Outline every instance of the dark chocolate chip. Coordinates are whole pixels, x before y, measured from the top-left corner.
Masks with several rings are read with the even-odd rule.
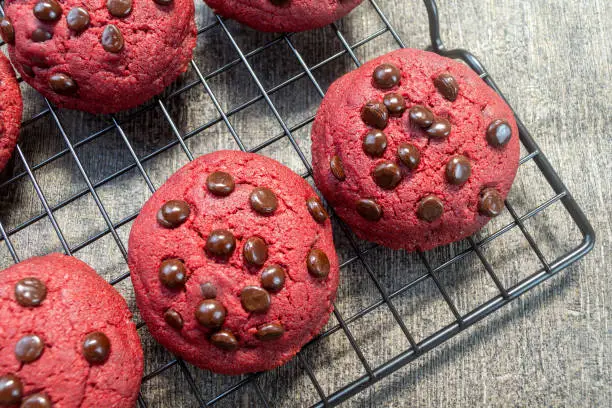
[[[120,30],[115,25],[109,24],[105,28],[101,36],[101,42],[102,46],[107,52],[114,53],[119,53],[124,47],[124,39],[122,34]]]
[[[425,197],[419,202],[417,210],[417,215],[419,219],[429,222],[435,221],[443,215],[444,209],[443,203],[440,198],[433,195],[430,195]]]
[[[443,97],[452,102],[454,102],[457,98],[459,90],[459,86],[456,80],[453,76],[448,73],[443,73],[434,79],[434,84],[437,89]]]
[[[465,183],[469,178],[471,174],[471,164],[468,158],[462,155],[457,155],[452,157],[449,161],[446,166],[446,178],[449,183],[455,185],[461,185]]]
[[[284,286],[285,282],[285,271],[280,265],[274,264],[269,266],[264,269],[261,275],[261,283],[262,287],[271,292],[277,292],[281,290]]]
[[[66,17],[67,25],[69,29],[79,33],[83,31],[89,27],[90,21],[90,16],[88,12],[84,8],[78,7],[73,7],[69,12]]]
[[[276,196],[274,192],[268,188],[264,187],[259,187],[254,189],[250,196],[250,203],[252,208],[257,212],[264,215],[269,215],[275,212],[278,206],[278,201]]]
[[[233,178],[231,174],[220,171],[212,173],[208,176],[206,181],[207,189],[213,194],[219,196],[227,196],[233,192],[235,187],[235,183]]]
[[[111,344],[107,336],[101,332],[94,332],[87,335],[83,343],[82,351],[87,361],[92,364],[100,364],[106,361],[110,353]]]
[[[53,35],[52,33],[47,30],[43,28],[37,28],[32,32],[31,36],[31,40],[34,42],[45,42],[52,39]]]
[[[318,197],[311,197],[306,200],[307,207],[311,215],[316,222],[320,223],[324,223],[328,218],[328,214],[323,205]]]
[[[29,363],[34,361],[38,359],[41,355],[44,349],[44,343],[40,337],[36,335],[26,335],[19,340],[16,344],[14,352],[17,359],[21,362],[25,363]]]
[[[58,94],[67,96],[71,96],[76,94],[78,90],[78,85],[71,77],[66,74],[62,73],[52,74],[49,80],[49,84],[51,88],[54,92]],[[42,65],[41,68],[45,68]]]
[[[132,0],[107,0],[107,7],[110,14],[115,17],[121,18],[126,17],[131,13],[132,9]]]
[[[503,211],[504,205],[504,201],[500,193],[496,189],[492,188],[484,188],[481,192],[479,196],[478,209],[481,214],[490,217],[494,217],[499,215]]]
[[[381,157],[384,153],[387,147],[387,137],[383,132],[379,130],[371,129],[365,135],[362,142],[362,146],[365,153],[373,157]]]
[[[251,312],[261,313],[265,312],[270,308],[271,298],[268,292],[264,289],[260,287],[256,286],[247,286],[242,289],[240,294],[241,302],[243,307],[246,311]]]
[[[434,115],[432,111],[425,107],[420,105],[414,105],[409,111],[409,115],[410,121],[420,128],[428,128],[433,124],[434,120]]]
[[[200,288],[201,294],[204,299],[213,299],[217,297],[217,290],[215,286],[210,282],[200,284]]]
[[[446,119],[442,118],[436,118],[431,126],[428,128],[426,130],[427,135],[433,138],[438,139],[444,139],[448,137],[451,131],[451,126],[450,122]]]
[[[390,162],[381,162],[375,167],[373,171],[372,176],[376,184],[382,188],[390,190],[395,188],[402,180],[402,175],[399,166],[394,163]]]
[[[346,178],[342,161],[339,156],[335,155],[330,161],[330,168],[332,173],[336,179],[340,181],[344,181]]]
[[[410,169],[413,170],[417,168],[420,162],[420,152],[418,148],[414,145],[407,143],[401,143],[398,147],[398,156],[401,162]]]
[[[200,302],[196,308],[195,312],[195,316],[198,322],[205,327],[212,329],[216,329],[221,327],[225,320],[227,312],[225,307],[218,301],[213,299],[205,299]]]
[[[236,242],[234,236],[230,231],[222,229],[218,229],[211,232],[207,239],[206,246],[206,250],[210,255],[227,258],[227,257],[231,256],[234,251],[236,246]]]
[[[401,116],[406,109],[405,101],[402,95],[395,93],[391,93],[384,96],[383,103],[387,109],[387,110],[391,116]]]
[[[62,7],[57,1],[53,0],[39,0],[35,5],[33,10],[35,17],[42,21],[47,22],[52,22],[57,20],[61,17],[62,13]]]
[[[0,21],[0,33],[4,42],[9,44],[13,44],[15,40],[15,31],[10,19],[7,17],[3,17]]]
[[[255,335],[259,340],[266,341],[270,341],[279,339],[285,332],[284,328],[281,324],[277,323],[269,323],[263,325],[258,328]]]
[[[170,200],[161,207],[157,214],[157,220],[160,225],[166,228],[176,228],[185,222],[188,218],[190,214],[190,208],[187,202],[180,200]]]
[[[363,122],[370,126],[383,130],[387,126],[388,122],[389,114],[386,106],[382,103],[374,101],[370,101],[365,104],[361,110],[361,118]]]
[[[8,374],[0,376],[0,406],[11,406],[19,404],[21,400],[23,392],[23,386],[21,380],[16,376],[11,374]]]
[[[487,140],[490,145],[494,147],[501,147],[506,145],[510,141],[512,134],[512,128],[506,120],[500,119],[495,119],[489,126],[486,134]]]
[[[243,247],[243,254],[246,262],[252,265],[258,266],[262,266],[268,258],[268,249],[267,245],[263,239],[259,237],[250,237],[245,243]]]
[[[211,335],[210,340],[213,345],[221,349],[228,351],[232,351],[238,348],[238,342],[236,338],[233,333],[228,330],[221,330]]]
[[[170,308],[165,311],[164,315],[164,319],[167,324],[171,327],[177,330],[181,330],[183,328],[184,322],[183,318],[179,312],[171,308]]]
[[[40,393],[38,394],[34,394],[27,397],[23,399],[21,403],[20,408],[51,408],[52,404],[50,398],[45,394]]]
[[[401,73],[399,69],[394,65],[389,63],[385,63],[376,67],[373,73],[373,82],[374,86],[380,89],[388,89],[393,87],[399,84],[401,77]]]
[[[173,0],[155,0],[153,1],[159,5],[163,6],[167,6],[171,4],[172,4]]]
[[[289,4],[289,2],[292,0],[270,0],[270,2],[276,6],[283,6]]]
[[[39,306],[46,297],[47,293],[47,288],[43,282],[36,278],[24,278],[15,284],[15,296],[18,303],[23,306],[30,307],[34,307]]]
[[[22,67],[23,72],[27,75],[31,77],[35,77],[35,73],[32,68],[31,66],[23,64]]]
[[[359,199],[356,204],[356,209],[359,215],[365,219],[371,221],[377,221],[381,219],[383,214],[382,208],[374,200],[370,199]]]
[[[187,272],[184,264],[181,260],[177,259],[167,259],[162,262],[160,266],[158,275],[160,280],[162,284],[168,288],[172,289],[184,286],[187,280]]]
[[[307,257],[307,268],[309,273],[313,276],[317,278],[325,278],[329,275],[330,269],[330,262],[328,256],[322,250],[318,249],[312,249],[309,253]]]

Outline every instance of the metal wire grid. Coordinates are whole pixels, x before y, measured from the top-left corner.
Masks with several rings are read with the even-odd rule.
[[[347,227],[332,213],[349,242],[354,255],[342,263],[341,269],[358,262],[364,268],[380,295],[380,299],[349,317],[344,317],[336,307],[334,314],[339,323],[326,330],[308,344],[306,348],[337,332],[343,332],[367,374],[327,395],[315,375],[313,368],[299,352],[297,358],[321,400],[312,407],[335,406],[454,336],[550,277],[585,255],[593,247],[595,236],[590,224],[524,126],[517,117],[521,141],[529,153],[520,160],[520,165],[533,160],[552,188],[556,195],[520,217],[509,201],[505,203],[513,221],[481,240],[471,237],[467,239],[469,247],[438,266],[432,267],[422,252],[418,255],[426,269],[425,273],[391,293],[385,290],[365,255],[377,246],[361,249]],[[20,259],[11,241],[11,236],[45,218],[49,220],[66,254],[73,254],[110,233],[125,261],[128,253],[116,230],[136,218],[137,212],[113,223],[96,190],[105,184],[136,168],[152,193],[156,189],[143,164],[178,144],[190,161],[194,157],[185,141],[220,122],[224,123],[239,149],[248,150],[228,118],[263,99],[284,131],[249,150],[256,153],[286,137],[307,170],[303,177],[309,179],[312,175],[311,165],[292,134],[311,123],[315,117],[310,117],[292,126],[288,126],[269,96],[302,78],[307,77],[322,99],[324,92],[312,72],[347,54],[358,68],[361,62],[353,50],[386,33],[390,33],[399,47],[405,46],[375,0],[369,1],[383,24],[383,28],[352,44],[347,41],[335,23],[331,27],[344,49],[310,67],[292,42],[292,34],[281,35],[266,44],[246,53],[240,47],[228,29],[223,19],[217,16],[214,22],[198,30],[198,35],[202,35],[216,27],[220,27],[239,57],[208,74],[203,73],[192,59],[191,66],[197,78],[169,95],[167,99],[181,94],[196,86],[203,86],[218,113],[218,117],[182,135],[170,115],[164,100],[156,99],[155,104],[136,111],[121,121],[112,116],[112,124],[75,143],[71,142],[54,107],[45,99],[46,108],[22,124],[26,126],[50,114],[65,144],[64,149],[34,165],[29,163],[20,147],[16,147],[16,154],[25,170],[0,183],[0,190],[23,178],[29,179],[43,207],[43,212],[8,230],[0,223],[0,240],[4,242],[15,263]],[[455,320],[417,343],[394,305],[394,299],[426,280],[433,281]],[[411,347],[375,368],[370,365],[348,325],[383,305],[387,306]],[[475,253],[498,290],[499,294],[465,314],[461,314],[438,277],[438,272],[473,253]],[[482,247],[514,228],[518,227],[539,260],[542,268],[513,286],[505,287],[482,251]],[[547,261],[537,243],[525,226],[525,222],[557,202],[561,202],[582,234],[582,243],[553,261]],[[86,171],[76,149],[112,131],[116,131],[135,162],[94,183]],[[102,231],[74,246],[69,245],[53,213],[88,194],[92,197],[107,227]],[[51,207],[34,174],[35,171],[68,154],[73,159],[86,184],[86,188]],[[142,157],[138,156],[121,126],[144,111],[159,107],[174,136],[175,140]],[[302,68],[302,72],[269,89],[265,88],[249,62],[249,58],[279,43],[285,43]],[[208,84],[210,79],[239,64],[243,64],[259,90],[259,95],[226,112]],[[189,390],[200,406],[212,406],[229,395],[238,392],[249,384],[253,386],[262,406],[269,407],[270,403],[258,380],[260,374],[250,375],[212,398],[207,399],[202,395],[185,363],[179,359],[174,359],[144,375],[143,384],[174,366],[178,366],[186,378]],[[496,91],[501,94],[495,84],[479,61],[466,50],[446,50],[440,37],[437,8],[434,0],[424,0],[428,15],[432,50],[448,57],[461,59],[473,69]],[[114,286],[128,277],[129,272],[110,280]],[[140,394],[138,400],[139,407],[148,407],[145,396]]]

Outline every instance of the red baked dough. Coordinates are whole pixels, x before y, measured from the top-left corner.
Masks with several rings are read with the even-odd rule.
[[[0,171],[2,171],[8,162],[16,145],[19,134],[22,114],[22,99],[20,89],[16,79],[14,70],[7,58],[0,52]]]

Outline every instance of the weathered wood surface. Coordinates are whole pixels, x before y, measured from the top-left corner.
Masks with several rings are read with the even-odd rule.
[[[475,406],[611,406],[612,400],[610,305],[611,178],[611,121],[612,3],[603,0],[523,1],[440,0],[442,33],[448,47],[464,47],[479,56],[591,220],[599,238],[594,250],[584,259],[498,313],[345,403],[350,407]],[[302,353],[327,393],[365,373],[341,331]],[[369,363],[374,367],[407,348],[407,341],[385,306],[349,326]],[[409,328],[419,340],[453,319],[432,282],[427,281],[393,300]],[[495,287],[476,257],[472,256],[440,272],[440,279],[462,313],[495,294]],[[263,375],[256,380],[273,407],[307,406],[318,400],[316,392],[296,360],[286,366]],[[485,255],[507,284],[538,269],[538,260],[517,227],[484,248]],[[75,149],[94,184],[133,162],[122,136],[114,130]],[[581,236],[558,203],[525,224],[550,260],[577,244]],[[150,194],[140,173],[134,169],[96,189],[114,223],[136,212]],[[73,247],[107,227],[90,194],[53,213],[67,241]],[[364,256],[385,289],[392,292],[424,271],[417,256],[378,248]],[[51,207],[87,188],[73,160],[68,154],[34,173]],[[419,0],[380,0],[379,4],[408,46],[424,48],[428,43],[425,9]],[[138,157],[145,156],[175,138],[159,107],[121,125]],[[182,135],[219,116],[201,84],[166,103],[170,114]],[[197,404],[178,365],[143,385],[143,395],[150,407],[189,407]],[[0,191],[0,219],[7,230],[44,211],[30,181],[26,178]],[[345,318],[381,298],[362,265],[355,263],[344,269],[337,306]],[[270,97],[290,127],[313,114],[321,98],[306,76]],[[282,41],[249,60],[267,90],[302,71],[287,43]],[[260,101],[229,119],[248,149],[283,131],[265,103]],[[48,114],[22,131],[21,148],[31,167],[66,147]],[[227,111],[260,94],[244,66],[240,64],[208,81],[223,108]],[[554,195],[532,162],[522,166],[509,200],[521,215]],[[63,249],[47,217],[10,236],[21,259]],[[128,271],[120,250],[109,233],[76,253],[109,280]],[[219,27],[200,37],[195,61],[205,75],[238,56]],[[309,67],[343,49],[331,28],[295,35],[290,39]],[[351,44],[384,26],[367,1],[338,25]],[[221,148],[237,148],[223,121],[189,138],[186,143],[196,156]],[[60,118],[73,144],[110,123],[110,118],[60,111]],[[177,145],[143,164],[156,187],[188,159]],[[187,366],[205,401],[239,381],[235,378],[216,376]],[[263,44],[275,35],[256,33],[230,21],[226,24],[245,53]],[[286,138],[260,151],[304,173],[304,167]],[[323,91],[334,78],[354,68],[352,60],[345,56],[313,72]],[[141,332],[147,358],[146,371],[150,372],[173,358],[153,341],[144,327]],[[355,50],[362,61],[397,47],[389,33]],[[254,384],[220,401],[217,406],[261,406]],[[24,117],[29,118],[43,107],[41,97],[23,84],[27,107]],[[461,243],[426,254],[435,267],[467,245]],[[308,158],[308,125],[293,134]],[[338,248],[343,260],[352,256],[347,239],[337,232]],[[116,285],[134,309],[133,293],[128,279]],[[200,27],[214,20],[207,8],[200,6],[197,17]],[[482,237],[511,221],[507,213],[486,228]],[[130,222],[116,229],[125,245]],[[0,250],[3,267],[13,262],[4,246]],[[181,83],[196,79],[191,68]],[[18,158],[15,172],[25,168]]]

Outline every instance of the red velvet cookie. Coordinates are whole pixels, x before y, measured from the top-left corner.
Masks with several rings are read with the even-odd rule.
[[[196,31],[194,19],[194,5],[192,0],[6,0],[5,5],[6,18],[0,23],[0,31],[8,44],[12,62],[27,82],[58,106],[95,113],[111,113],[137,106],[159,93],[185,71],[196,42]]]
[[[22,99],[20,89],[16,79],[14,70],[6,57],[0,52],[0,171],[2,171],[8,162],[15,147],[19,135],[22,112]]]
[[[216,13],[235,20],[261,31],[276,32],[293,32],[309,30],[325,26],[341,18],[362,2],[362,0],[328,0],[324,1],[316,0],[204,0]]]
[[[312,131],[312,157],[316,184],[338,214],[360,237],[389,247],[410,250],[426,250],[458,240],[473,234],[503,209],[503,203],[517,171],[519,154],[518,130],[511,110],[501,98],[464,64],[425,51],[405,49],[386,54],[335,81],[329,89],[318,112]]]
[[[179,170],[147,202],[134,223],[129,240],[129,262],[138,305],[152,335],[171,352],[200,367],[224,374],[237,374],[267,370],[283,364],[295,355],[303,345],[319,332],[329,318],[338,283],[339,266],[332,239],[331,225],[326,212],[314,191],[303,179],[281,164],[263,156],[235,151],[221,151],[203,156]]]
[[[42,408],[54,406],[69,408],[101,407],[130,408],[135,404],[143,371],[143,355],[138,335],[124,299],[88,265],[74,258],[58,254],[29,259],[0,272],[0,395],[0,407],[35,407]]]

